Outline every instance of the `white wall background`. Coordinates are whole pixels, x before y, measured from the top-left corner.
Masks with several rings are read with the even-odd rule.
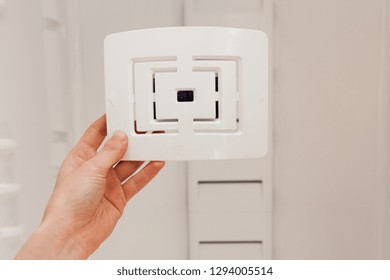
[[[291,1],[275,0],[275,40],[274,59],[275,63],[274,106],[275,129],[274,134],[274,257],[278,259],[341,259],[345,258],[366,259],[390,258],[390,227],[389,192],[385,194],[386,182],[389,189],[389,161],[388,150],[389,128],[388,78],[385,74],[384,55],[389,50],[384,48],[384,5],[388,0],[301,0]],[[40,1],[9,0],[7,10],[0,18],[0,122],[7,137],[13,137],[19,144],[14,163],[14,179],[22,185],[18,207],[20,211],[18,223],[26,227],[22,240],[39,224],[41,214],[52,187],[49,147],[50,139],[45,89],[44,60]],[[75,136],[79,135],[84,127],[104,112],[103,39],[107,33],[142,28],[183,24],[182,1],[124,0],[68,0],[70,7],[68,14],[68,28],[72,82],[72,92],[75,104]],[[169,164],[153,183],[133,200],[111,238],[99,249],[94,258],[182,259],[188,256],[187,225],[186,165],[177,161]]]
[[[381,96],[382,22],[383,1],[360,0],[300,1],[276,1],[275,41],[275,167],[274,258],[334,258],[369,259],[382,257],[383,243],[384,177],[378,172],[381,162],[381,155],[385,150],[380,145]]]

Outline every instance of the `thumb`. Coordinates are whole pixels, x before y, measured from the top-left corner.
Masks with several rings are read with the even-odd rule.
[[[102,171],[108,172],[113,166],[116,163],[123,157],[127,149],[128,139],[127,141],[127,136],[124,132],[120,131],[116,131],[113,136],[109,139],[100,152],[94,157],[90,160],[90,164],[99,170],[104,170]]]

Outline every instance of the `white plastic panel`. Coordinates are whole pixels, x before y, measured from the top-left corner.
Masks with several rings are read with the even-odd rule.
[[[124,130],[131,138],[125,159],[132,160],[175,160],[253,158],[266,156],[268,146],[268,42],[266,34],[260,31],[226,28],[196,27],[181,27],[140,30],[109,35],[105,42],[106,99],[108,134],[112,135],[115,130]],[[153,131],[165,131],[165,133],[152,134]]]
[[[199,234],[199,240],[205,241],[210,240],[226,241],[235,240],[262,240],[264,237],[262,226],[264,226],[262,191],[261,181],[253,182],[236,182],[232,181],[218,182],[211,182],[199,182],[198,189],[198,208]]]
[[[255,260],[264,259],[262,248],[262,243],[202,243],[199,246],[199,259],[204,260]]]

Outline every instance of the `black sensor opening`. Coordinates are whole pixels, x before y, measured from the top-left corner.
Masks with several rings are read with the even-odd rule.
[[[194,91],[192,90],[181,90],[177,92],[177,101],[180,102],[193,102],[194,100]]]

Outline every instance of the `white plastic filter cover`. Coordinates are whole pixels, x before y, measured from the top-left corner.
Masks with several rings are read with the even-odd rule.
[[[130,139],[124,160],[193,160],[255,158],[263,157],[267,154],[268,124],[268,43],[266,34],[260,31],[230,28],[208,27],[174,27],[141,30],[112,34],[105,39],[105,68],[107,124],[109,137],[117,130],[125,131]]]

